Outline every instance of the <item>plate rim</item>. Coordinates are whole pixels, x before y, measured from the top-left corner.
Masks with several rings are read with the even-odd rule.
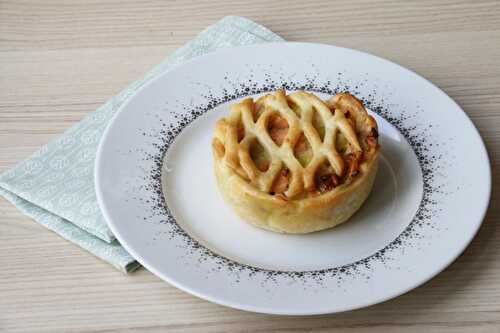
[[[491,161],[483,139],[474,123],[460,105],[434,83],[414,71],[392,61],[367,52],[323,43],[293,42],[269,42],[260,44],[246,45],[220,49],[188,60],[169,70],[163,72],[146,81],[125,100],[119,107],[109,121],[103,133],[98,146],[94,166],[94,182],[97,201],[107,225],[120,243],[141,265],[154,274],[175,287],[200,298],[221,305],[251,312],[284,315],[314,315],[343,312],[366,307],[383,302],[404,294],[426,283],[448,267],[464,252],[476,235],[481,227],[488,211],[491,200],[492,184]],[[151,84],[169,74],[186,66],[193,62],[201,61],[205,58],[226,52],[231,52],[235,49],[242,49],[291,45],[291,44],[305,47],[318,46],[345,50],[364,56],[372,57],[393,66],[424,81],[435,89],[458,109],[465,117],[466,122],[471,128],[481,143],[479,151],[485,158],[484,162],[487,170],[486,181],[487,194],[481,208],[478,204],[478,212],[481,210],[480,219],[475,223],[475,227],[461,248],[448,255],[448,260],[427,277],[407,287],[368,302],[359,302],[354,306],[339,307],[335,306],[321,310],[303,311],[298,310],[294,311],[250,305],[228,301],[205,294],[186,285],[182,282],[170,278],[151,265],[133,248],[129,246],[113,221],[107,207],[104,203],[101,181],[101,170],[100,166],[103,160],[102,150],[116,119],[138,94],[147,89]]]

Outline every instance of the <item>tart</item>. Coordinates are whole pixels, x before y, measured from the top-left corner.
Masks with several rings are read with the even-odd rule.
[[[347,221],[361,206],[371,192],[378,166],[379,150],[377,125],[373,117],[368,114],[361,101],[349,93],[340,93],[324,101],[312,93],[299,91],[287,94],[283,89],[256,99],[247,98],[231,106],[230,115],[217,121],[212,145],[215,173],[219,189],[224,199],[242,219],[258,227],[277,232],[300,234],[313,232],[333,227]]]

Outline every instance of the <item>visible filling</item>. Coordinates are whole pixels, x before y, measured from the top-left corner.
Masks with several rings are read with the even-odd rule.
[[[343,175],[338,176],[327,160],[317,168],[314,177],[314,188],[307,192],[302,193],[301,196],[316,195],[326,193],[343,184],[348,183],[359,174],[364,153],[376,148],[378,144],[378,134],[377,129],[372,127],[365,115],[361,114],[344,107],[340,109],[330,106],[331,113],[342,112],[356,133],[362,149],[362,152],[356,152],[342,133],[337,130],[335,141],[335,148],[345,162]],[[282,146],[286,139],[290,128],[286,119],[277,113],[270,116],[267,123],[267,129],[270,137],[278,146]],[[271,161],[270,154],[256,138],[250,146],[250,155],[255,165],[262,173],[269,169]],[[294,156],[304,168],[308,166],[313,157],[312,147],[304,134],[301,134],[293,149]],[[270,190],[270,194],[286,199],[285,193],[288,189],[292,176],[290,170],[284,167],[275,178]],[[312,124],[322,141],[325,136],[325,125],[319,112],[315,110],[312,119]],[[253,111],[253,116],[255,123],[266,108],[263,103],[256,102]],[[213,142],[215,153],[221,158],[225,153],[225,146],[216,138]],[[245,137],[245,130],[241,122],[237,128],[238,143]],[[301,118],[301,110],[294,102],[288,99],[289,107]]]
[[[317,170],[315,176],[315,185],[316,191],[320,194],[330,191],[341,184],[341,179],[337,176],[329,163],[325,161]]]
[[[336,141],[335,144],[337,152],[342,155],[345,154],[349,147],[349,144],[347,140],[344,135],[340,132],[338,132],[336,137]]]
[[[301,164],[304,167],[306,167],[312,159],[313,155],[312,149],[307,139],[304,134],[301,134],[294,148],[294,154],[297,159]]]
[[[254,122],[258,122],[257,121],[260,116],[264,111],[265,107],[264,106],[261,102],[257,101],[254,106],[254,109],[252,113]]]
[[[282,117],[278,115],[272,115],[268,121],[268,132],[271,138],[278,146],[282,145],[287,135],[289,127],[288,122]]]
[[[263,172],[267,171],[269,167],[270,163],[270,157],[268,153],[264,147],[262,146],[258,140],[255,140],[250,146],[249,152],[252,159],[258,169]]]
[[[279,194],[283,194],[288,188],[290,181],[290,172],[287,168],[283,168],[278,175],[275,180],[271,188],[271,190],[270,194],[272,195]]]
[[[359,167],[364,153],[354,153],[351,146],[345,136],[339,131],[336,135],[336,150],[342,157],[345,163],[346,170],[342,176],[337,175],[328,161],[318,167],[314,176],[315,188],[312,193],[317,195],[328,192],[340,185],[349,181],[359,174]],[[288,124],[284,118],[276,115],[269,118],[268,129],[270,136],[277,145],[281,146],[285,139],[289,128]],[[309,142],[303,133],[301,135],[294,146],[294,155],[303,167],[307,167],[313,157],[312,149]],[[291,176],[289,169],[283,169],[276,178],[271,189],[270,194],[283,196],[289,185]],[[319,112],[314,112],[312,123],[320,138],[324,141],[325,131],[325,126]],[[365,137],[365,141],[362,146],[376,147],[378,134],[376,129],[373,128],[368,136]],[[348,109],[344,114],[352,127],[357,132],[356,120],[352,116]],[[256,160],[261,162],[259,169],[263,171],[267,170],[269,166],[269,162],[264,158],[257,158]],[[299,114],[300,110],[297,106],[289,101],[289,105],[295,112]]]
[[[346,155],[345,156],[344,158],[347,163],[348,166],[347,173],[346,173],[348,177],[354,177],[358,175],[359,171],[359,167],[360,161],[362,157],[362,153],[357,154],[355,153],[351,153]]]
[[[372,128],[368,136],[366,137],[365,141],[369,148],[376,148],[378,144],[378,135],[379,137],[378,131],[376,128]]]
[[[302,116],[301,115],[301,110],[299,106],[289,98],[287,98],[287,103],[289,107],[293,110],[298,117]]]

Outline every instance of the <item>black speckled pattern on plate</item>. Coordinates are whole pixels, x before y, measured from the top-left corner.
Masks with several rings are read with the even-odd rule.
[[[206,92],[203,96],[205,102],[197,105],[176,105],[174,114],[175,122],[165,123],[159,113],[155,114],[162,127],[155,133],[141,133],[150,139],[154,152],[143,152],[144,159],[153,161],[153,167],[146,171],[144,188],[152,195],[148,198],[135,198],[151,206],[151,215],[142,217],[145,222],[149,221],[153,216],[160,217],[162,222],[170,227],[156,237],[163,239],[167,237],[180,239],[187,256],[196,256],[200,265],[210,261],[209,269],[217,271],[225,270],[234,277],[235,283],[244,278],[251,278],[256,275],[263,275],[262,283],[270,281],[276,282],[280,278],[287,278],[295,282],[321,284],[326,279],[335,279],[340,283],[345,277],[359,277],[370,280],[371,267],[374,262],[390,265],[393,252],[407,247],[422,246],[416,241],[422,238],[421,228],[440,229],[437,225],[431,224],[431,218],[440,213],[439,202],[446,194],[443,190],[442,178],[439,182],[435,177],[445,165],[446,149],[437,149],[447,143],[439,143],[428,139],[433,125],[415,122],[416,114],[409,114],[397,105],[389,104],[384,96],[390,95],[388,87],[375,87],[367,93],[367,78],[356,83],[346,79],[344,73],[339,72],[330,79],[322,80],[315,74],[300,82],[278,74],[279,79],[273,79],[268,74],[263,82],[254,81],[253,69],[249,73],[244,79],[231,80],[228,75],[224,77],[226,85],[217,89],[204,86]],[[288,90],[303,90],[331,95],[341,92],[350,92],[362,100],[366,107],[381,116],[399,130],[413,148],[421,167],[423,176],[423,195],[417,212],[404,231],[394,240],[372,255],[346,265],[313,271],[287,271],[269,270],[242,264],[221,256],[202,245],[179,226],[170,211],[162,193],[161,175],[164,156],[181,131],[200,116],[221,104],[247,96],[276,90],[282,88]],[[317,73],[317,69],[312,65],[311,73]],[[202,83],[191,82],[196,86]]]

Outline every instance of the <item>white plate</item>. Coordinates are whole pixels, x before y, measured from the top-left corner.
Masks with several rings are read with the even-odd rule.
[[[484,145],[474,126],[456,103],[436,87],[421,77],[393,63],[361,52],[325,45],[297,43],[277,43],[222,50],[196,59],[160,76],[140,89],[119,111],[107,129],[100,145],[96,163],[96,185],[98,201],[109,226],[120,242],[142,265],[166,281],[190,293],[217,303],[245,310],[278,314],[317,314],[343,311],[363,307],[392,298],[420,285],[445,268],[463,251],[480,226],[489,201],[491,182],[489,161]],[[229,105],[244,96],[257,95],[278,87],[313,91],[325,97],[339,91],[349,91],[362,98],[379,123],[383,158],[372,195],[351,221],[334,229],[308,235],[282,235],[254,228],[241,221],[221,199],[213,175],[210,141],[216,119],[227,114]]]

